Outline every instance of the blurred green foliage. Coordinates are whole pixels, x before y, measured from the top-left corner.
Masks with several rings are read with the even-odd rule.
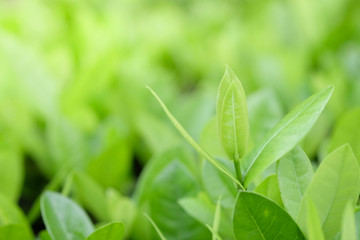
[[[193,227],[198,224],[175,203],[177,199],[193,196],[201,187],[201,173],[188,162],[196,162],[194,154],[185,152],[183,142],[144,86],[148,85],[154,88],[191,135],[217,156],[224,156],[217,144],[206,140],[215,135],[215,93],[226,64],[230,65],[239,77],[247,93],[251,134],[249,145],[250,149],[296,104],[329,84],[334,84],[336,89],[328,107],[301,145],[312,160],[322,159],[325,154],[346,142],[350,143],[359,158],[359,135],[352,130],[358,127],[360,96],[360,2],[356,0],[333,0],[323,1],[301,0],[226,0],[199,1],[89,0],[53,0],[47,1],[1,0],[0,8],[0,196],[15,205],[19,203],[33,223],[39,216],[39,194],[45,189],[60,190],[65,183],[64,192],[74,198],[99,221],[121,220],[125,223],[126,235],[144,239],[133,225],[134,221],[147,221],[136,209],[145,209],[166,235],[179,234],[181,239],[188,238],[174,231],[178,215],[188,217],[182,223],[186,229],[195,229],[194,236],[207,236],[207,229]],[[166,204],[167,200],[172,212],[154,213],[150,209]],[[174,193],[161,181],[170,181],[180,188]],[[137,177],[150,158],[150,162],[136,189]],[[128,212],[124,215],[105,210],[110,206]],[[147,222],[140,227],[155,234]],[[10,223],[22,227],[23,220],[16,220]],[[175,221],[171,224],[161,222],[164,217]],[[208,165],[203,171],[213,171]],[[119,202],[129,206],[125,210]],[[135,190],[134,200],[129,198]],[[147,195],[146,190],[157,194]]]

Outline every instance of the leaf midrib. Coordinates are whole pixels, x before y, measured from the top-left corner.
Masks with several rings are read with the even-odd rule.
[[[250,166],[247,169],[244,175],[244,179],[245,179],[249,171],[252,167],[256,160],[263,151],[265,147],[269,144],[269,142],[282,132],[287,126],[291,123],[300,115],[306,110],[308,109],[310,105],[311,105],[317,100],[322,97],[322,94],[320,95],[305,106],[302,111],[301,111],[297,114],[291,119],[282,127],[265,142],[251,162]]]

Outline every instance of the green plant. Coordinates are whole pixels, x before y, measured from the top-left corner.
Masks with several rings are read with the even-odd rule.
[[[221,188],[229,190],[216,197],[231,199],[233,203],[222,204],[226,211],[232,212],[232,218],[219,220],[233,223],[233,234],[220,225],[219,234],[216,227],[211,231],[214,239],[218,239],[222,236],[238,239],[303,239],[321,235],[326,239],[332,239],[339,235],[355,237],[353,212],[360,192],[358,184],[360,180],[360,171],[359,164],[349,144],[343,145],[337,148],[324,159],[315,173],[307,156],[298,144],[310,130],[328,102],[333,91],[332,85],[307,99],[284,117],[252,150],[247,151],[247,146],[249,126],[245,94],[239,80],[228,66],[219,87],[217,101],[217,115],[219,134],[219,139],[229,159],[225,160],[216,159],[200,146],[186,131],[171,113],[154,91],[150,89],[171,121],[177,129],[199,154],[211,164],[217,173],[212,173],[222,177],[215,178],[209,175],[203,175],[205,183],[209,177],[209,184]],[[199,197],[195,199],[180,200],[180,204],[192,216],[208,227],[215,215],[214,209],[207,212],[199,207],[205,199]],[[275,175],[271,175],[264,179],[260,176],[264,171],[276,163]],[[235,190],[230,189],[229,180],[234,182],[237,187],[237,195],[236,199],[230,196]],[[232,161],[234,165],[229,165],[224,161]],[[210,188],[208,194],[216,190]],[[260,179],[260,184],[255,181]]]

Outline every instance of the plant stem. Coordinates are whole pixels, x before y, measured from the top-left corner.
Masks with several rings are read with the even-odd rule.
[[[236,174],[236,176],[239,182],[242,183],[242,176],[240,166],[240,161],[237,155],[234,160],[233,158],[233,161]],[[245,190],[244,188],[241,190]]]

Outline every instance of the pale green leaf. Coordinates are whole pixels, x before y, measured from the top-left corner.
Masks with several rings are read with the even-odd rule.
[[[295,219],[298,215],[301,205],[301,201],[305,192],[307,188],[310,183],[313,176],[313,169],[310,161],[305,152],[301,148],[300,146],[296,146],[292,151],[288,153],[278,161],[277,168],[277,174],[279,182],[279,186],[282,200],[286,209],[291,216]]]
[[[159,228],[156,224],[151,217],[146,214],[144,214],[145,216],[149,221],[152,225],[156,231],[161,240],[166,240],[165,236],[163,234]]]
[[[71,200],[57,193],[48,191],[43,194],[41,198],[41,214],[47,230],[53,240],[83,240],[93,232],[94,228],[92,222],[83,209]]]
[[[324,234],[326,239],[330,239],[336,236],[341,228],[341,224],[342,214],[348,201],[351,201],[353,205],[357,201],[360,191],[358,184],[360,181],[360,169],[357,160],[352,151],[350,145],[346,144],[338,148],[331,153],[322,161],[305,193],[303,197],[299,214],[297,221],[300,227],[305,231],[306,229],[306,204],[309,199],[313,201],[318,212]]]
[[[269,166],[290,151],[307,133],[311,128],[326,105],[333,91],[333,86],[329,86],[329,87],[318,93],[310,97],[285,116],[283,120],[275,126],[253,150],[245,156],[242,162],[242,167],[244,170],[244,185],[248,186],[256,176],[266,169]]]
[[[217,99],[217,116],[220,139],[225,151],[231,160],[238,160],[243,157],[246,151],[249,133],[249,125],[247,108],[245,92],[244,91],[240,81],[230,67],[227,66],[225,73],[219,85]]]
[[[341,240],[357,240],[357,236],[355,220],[353,204],[351,202],[347,202],[349,203],[347,204],[343,215],[342,222]]]
[[[258,185],[254,191],[255,192],[267,197],[276,203],[281,206],[283,206],[283,202],[282,201],[279,187],[279,183],[276,175],[274,174],[269,176],[266,179]]]
[[[322,227],[321,222],[319,218],[319,216],[317,212],[316,207],[312,201],[310,199],[307,204],[307,222],[306,226],[307,228],[307,236],[309,240],[325,240],[324,234],[322,230]]]

